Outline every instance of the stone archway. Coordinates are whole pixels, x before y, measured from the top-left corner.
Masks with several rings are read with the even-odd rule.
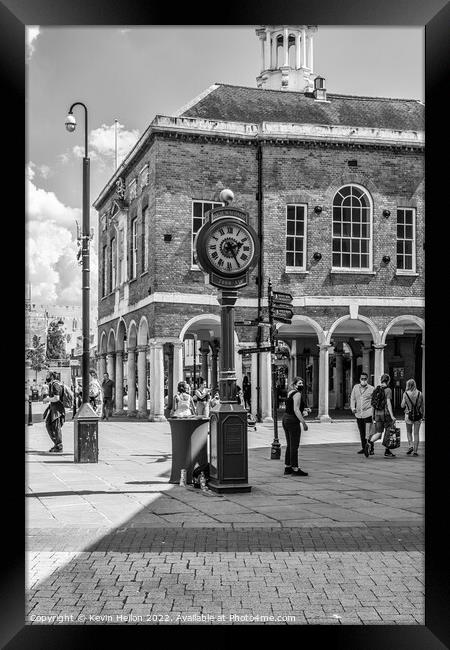
[[[319,415],[321,420],[329,420],[329,410],[339,414],[339,417],[346,414],[350,415],[350,411],[345,411],[349,408],[350,394],[359,372],[364,371],[369,374],[369,384],[378,383],[383,370],[383,346],[381,342],[381,333],[371,319],[359,314],[355,319],[350,315],[346,315],[337,319],[332,325],[326,335],[324,344],[321,348],[324,384],[322,388],[323,398]]]

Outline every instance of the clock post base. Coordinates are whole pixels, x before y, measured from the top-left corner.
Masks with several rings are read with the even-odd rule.
[[[220,494],[227,493],[236,493],[251,492],[251,486],[246,483],[231,484],[219,483],[215,483],[210,480],[208,483],[208,487],[210,490]]]

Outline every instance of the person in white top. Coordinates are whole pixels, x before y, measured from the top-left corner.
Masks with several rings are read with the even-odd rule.
[[[366,425],[369,424],[369,433],[372,422],[372,412],[371,397],[374,390],[374,387],[368,383],[368,375],[365,371],[360,373],[360,383],[355,385],[352,390],[350,401],[351,409],[356,418],[358,429],[360,434],[361,444],[361,449],[356,453],[363,454],[366,442]],[[374,444],[372,441],[370,448],[370,455],[374,455]]]
[[[423,416],[424,405],[423,396],[421,392],[417,390],[415,379],[409,379],[406,384],[406,389],[401,402],[401,407],[405,409],[405,421],[409,448],[406,454],[409,455],[418,456],[419,438],[419,432]],[[414,445],[412,440],[413,432],[414,428]]]
[[[187,386],[184,381],[179,382],[177,389],[178,391],[174,397],[173,404],[172,417],[190,417],[195,414],[195,406],[193,400],[191,396],[187,391]]]

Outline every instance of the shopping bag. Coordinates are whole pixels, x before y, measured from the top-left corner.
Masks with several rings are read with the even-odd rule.
[[[395,426],[395,424],[393,424],[386,429],[383,435],[382,441],[382,445],[389,449],[394,449],[400,447],[400,428]]]

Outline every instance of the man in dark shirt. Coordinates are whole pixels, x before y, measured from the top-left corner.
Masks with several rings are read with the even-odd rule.
[[[112,407],[114,396],[115,383],[109,378],[109,373],[105,372],[102,384],[103,402],[103,406],[102,419],[108,420],[111,415],[112,411]]]

